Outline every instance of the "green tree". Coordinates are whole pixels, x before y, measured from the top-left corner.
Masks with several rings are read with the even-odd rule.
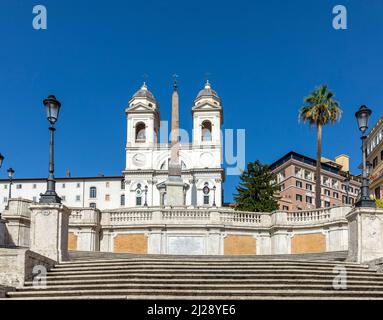
[[[275,192],[279,190],[279,189],[276,183],[276,176],[269,169],[269,165],[263,165],[259,160],[249,163],[246,170],[241,174],[240,179],[241,181],[236,189],[238,193],[233,196],[236,202],[236,210],[258,212],[271,212],[278,209],[278,204],[273,196]]]
[[[317,131],[317,146],[316,169],[316,179],[315,202],[316,208],[321,208],[321,164],[322,142],[322,127],[330,123],[333,124],[341,118],[342,111],[338,102],[333,100],[334,93],[328,89],[327,85],[321,85],[312,92],[310,96],[306,97],[303,101],[307,104],[299,109],[299,119],[305,123],[307,123],[311,126],[316,127]]]

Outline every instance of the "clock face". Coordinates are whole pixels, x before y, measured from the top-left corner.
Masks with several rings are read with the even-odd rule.
[[[133,159],[133,163],[137,166],[144,166],[145,164],[146,158],[144,154],[140,153],[135,155],[134,155],[132,159]]]

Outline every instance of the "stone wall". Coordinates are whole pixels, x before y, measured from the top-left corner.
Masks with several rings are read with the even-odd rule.
[[[37,266],[39,270],[45,269],[48,270],[54,266],[55,262],[45,257],[38,254],[27,249],[4,248],[0,248],[0,285],[10,286],[15,287],[23,286],[25,281],[29,281],[33,279],[34,276],[33,269]]]

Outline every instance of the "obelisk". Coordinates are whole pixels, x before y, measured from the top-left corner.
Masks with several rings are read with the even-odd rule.
[[[175,79],[174,81],[172,99],[172,111],[171,134],[171,156],[168,171],[168,179],[166,183],[167,205],[172,206],[184,206],[184,184],[181,177],[181,166],[179,156],[179,98],[177,89],[177,82]]]

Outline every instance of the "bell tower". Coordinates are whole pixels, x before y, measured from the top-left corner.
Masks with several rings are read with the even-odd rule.
[[[154,148],[156,148],[158,141],[158,134],[160,123],[160,118],[159,105],[153,95],[148,89],[148,88],[145,82],[141,87],[133,96],[129,102],[129,104],[125,111],[127,118],[126,169],[144,169],[150,169],[151,165],[150,157],[148,157],[147,153],[151,153]]]
[[[209,81],[208,80],[203,88],[196,97],[192,110],[193,118],[193,145],[221,145],[221,127],[223,120],[221,100],[217,93],[213,90]]]

